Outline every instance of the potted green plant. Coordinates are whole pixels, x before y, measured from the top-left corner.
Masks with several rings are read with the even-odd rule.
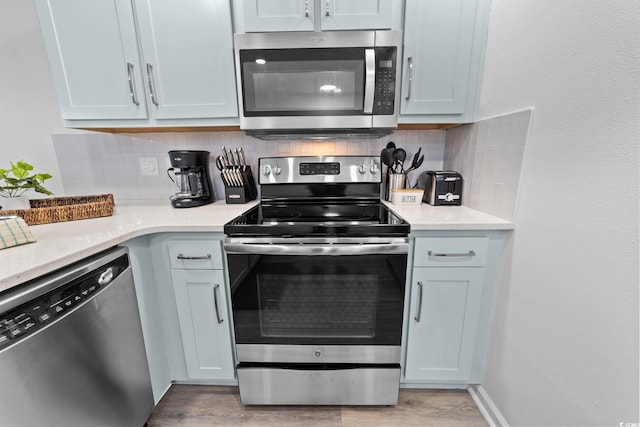
[[[54,194],[43,186],[43,182],[53,176],[47,173],[33,173],[34,166],[22,160],[15,163],[10,161],[11,169],[0,169],[0,209],[4,210],[23,209],[29,208],[29,201],[23,194],[29,190],[48,195]]]

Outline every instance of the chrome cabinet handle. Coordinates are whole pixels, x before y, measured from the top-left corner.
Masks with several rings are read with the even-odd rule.
[[[326,0],[326,16],[329,17],[330,15],[330,0]]]
[[[418,307],[416,316],[414,318],[415,321],[419,323],[421,318],[422,305],[423,295],[423,286],[422,282],[418,281],[417,284],[419,286],[419,290]]]
[[[146,63],[146,70],[150,95],[153,104],[157,106],[159,106],[159,104],[157,100],[154,92],[153,77],[153,69],[151,64],[150,63]]]
[[[206,260],[211,259],[211,254],[207,254],[204,256],[185,256],[181,253],[177,255],[177,259],[182,260]]]
[[[137,99],[137,97],[134,89],[133,76],[133,68],[134,68],[133,64],[127,62],[127,70],[130,93],[131,98],[134,105],[138,106],[140,105]]]
[[[428,256],[439,257],[471,257],[476,256],[476,252],[472,250],[468,251],[470,252],[462,253],[440,253],[429,251],[428,252]]]
[[[408,67],[408,88],[407,95],[405,99],[409,101],[411,97],[412,88],[413,64],[413,57],[408,57],[407,61]]]
[[[309,0],[305,0],[305,17],[309,18],[307,17],[311,16],[309,14]]]
[[[219,284],[215,284],[213,292],[214,299],[214,303],[216,314],[216,316],[218,324],[224,323],[222,322],[225,320],[220,317],[218,301],[218,294]]]

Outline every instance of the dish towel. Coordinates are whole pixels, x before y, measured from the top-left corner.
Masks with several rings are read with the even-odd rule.
[[[3,249],[23,244],[34,242],[36,241],[26,223],[21,217],[15,216],[0,216],[0,249]]]

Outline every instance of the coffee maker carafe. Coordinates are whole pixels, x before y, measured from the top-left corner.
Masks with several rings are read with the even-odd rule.
[[[180,151],[169,151],[170,162],[172,167],[167,170],[168,177],[177,185],[177,192],[170,197],[172,206],[178,208],[194,207],[209,204],[215,201],[209,168],[209,151],[187,150]]]

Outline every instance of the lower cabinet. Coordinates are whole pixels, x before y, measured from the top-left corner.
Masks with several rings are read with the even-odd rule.
[[[413,263],[407,308],[405,312],[405,360],[402,383],[438,387],[463,387],[481,382],[486,343],[492,308],[494,291],[502,242],[500,233],[492,236],[475,235],[418,237],[414,240]]]
[[[460,269],[452,268],[416,268],[413,276],[412,289],[412,302],[408,341],[410,347],[406,359],[406,377],[416,380],[426,381],[468,381],[470,376],[483,287],[483,268]]]
[[[172,270],[172,277],[181,334],[188,377],[192,379],[224,379],[233,380],[235,376],[234,369],[232,344],[230,337],[228,310],[226,302],[225,281],[223,270]]]
[[[199,238],[182,235],[169,236],[163,245],[165,257],[169,258],[172,295],[175,300],[175,310],[179,329],[178,336],[166,341],[175,345],[181,341],[184,356],[176,355],[169,362],[175,374],[174,378],[182,381],[203,380],[218,382],[235,381],[235,370],[231,322],[221,240],[205,234],[198,234]]]

